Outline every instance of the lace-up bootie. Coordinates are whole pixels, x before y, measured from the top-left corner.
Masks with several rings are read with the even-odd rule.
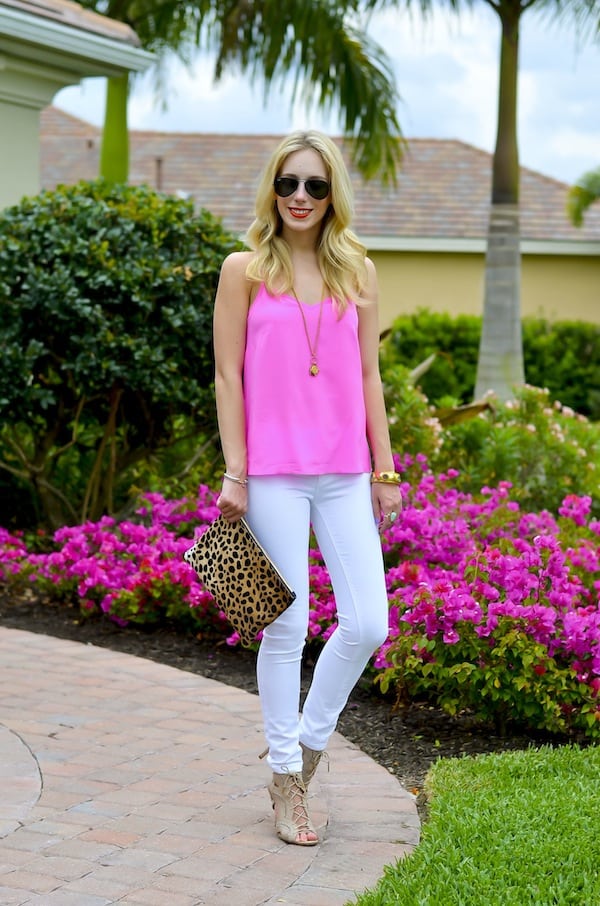
[[[275,825],[276,833],[284,842],[304,846],[312,846],[317,844],[319,840],[309,815],[308,810],[306,786],[300,773],[279,774],[274,773],[272,782],[268,788],[272,800],[275,813]]]
[[[307,789],[315,774],[321,760],[325,761],[329,771],[329,757],[327,752],[323,750],[315,750],[306,746],[300,741],[300,745],[302,752],[302,759],[303,763],[302,772],[302,777],[304,784]],[[264,759],[270,751],[268,747],[258,755],[259,759]]]
[[[300,746],[302,750],[302,759],[303,761],[302,776],[304,783],[307,788],[313,778],[322,759],[328,763],[329,759],[328,752],[316,750],[309,748],[300,741]]]

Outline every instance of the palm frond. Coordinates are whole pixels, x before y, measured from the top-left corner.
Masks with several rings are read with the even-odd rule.
[[[266,101],[273,86],[291,79],[293,91],[292,103],[299,99],[310,109],[339,112],[345,134],[351,141],[351,151],[355,164],[366,178],[379,176],[386,181],[394,180],[403,152],[404,144],[397,116],[398,96],[389,63],[382,49],[364,33],[357,23],[369,4],[362,0],[225,0],[83,0],[82,6],[129,24],[136,31],[143,47],[157,54],[156,81],[157,94],[164,94],[161,68],[171,52],[190,64],[197,48],[216,49],[215,78],[236,67],[253,81],[264,79]]]
[[[398,96],[389,64],[381,48],[350,20],[359,12],[357,3],[338,3],[325,0],[262,0],[254,3],[240,2],[231,3],[219,22],[221,28],[215,74],[217,79],[234,65],[247,72],[252,80],[264,79],[266,98],[274,83],[289,77],[293,80],[293,100],[300,98],[308,109],[318,108],[328,113],[337,108],[341,117],[345,135],[352,140],[353,160],[367,179],[377,175],[386,180],[393,180],[403,152],[403,140],[397,116]]]
[[[569,191],[567,199],[567,212],[572,222],[576,226],[582,226],[585,213],[592,204],[600,199],[600,167],[598,169],[585,173]]]

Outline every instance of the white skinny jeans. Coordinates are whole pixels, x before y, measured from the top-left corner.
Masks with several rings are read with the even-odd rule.
[[[324,750],[335,728],[340,713],[373,652],[385,641],[388,631],[388,607],[381,544],[372,508],[369,473],[346,475],[318,475],[250,476],[248,487],[248,523],[297,596],[292,605],[264,631],[257,662],[257,677],[270,765],[275,773],[294,773],[302,770],[301,741],[311,749]],[[302,714],[299,718],[301,661],[308,628],[309,596],[308,548],[311,523],[330,576],[336,602],[338,625],[320,652]]]

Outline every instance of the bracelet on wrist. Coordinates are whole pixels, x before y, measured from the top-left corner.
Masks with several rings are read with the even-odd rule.
[[[239,484],[244,487],[247,487],[248,483],[248,478],[242,478],[244,479],[234,476],[227,472],[225,472],[223,477],[235,483]]]
[[[401,475],[394,471],[373,471],[371,474],[371,483],[385,483],[397,485],[401,484]]]

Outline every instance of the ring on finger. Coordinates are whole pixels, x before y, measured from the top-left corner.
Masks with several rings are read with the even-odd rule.
[[[398,516],[397,512],[393,511],[389,514],[389,519],[391,523],[395,522],[398,517]]]

